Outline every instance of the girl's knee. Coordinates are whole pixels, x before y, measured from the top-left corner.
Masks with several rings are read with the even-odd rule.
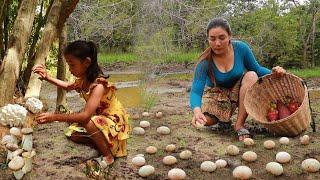
[[[88,123],[84,125],[87,131],[90,132],[98,130],[94,123],[90,120],[89,122],[88,120]]]

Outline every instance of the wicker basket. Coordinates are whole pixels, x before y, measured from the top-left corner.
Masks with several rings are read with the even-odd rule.
[[[307,87],[303,82],[303,80],[296,76],[291,74],[285,74],[280,77],[276,77],[273,75],[266,75],[261,78],[248,90],[244,100],[244,105],[247,112],[254,120],[263,125],[268,129],[270,133],[277,135],[286,136],[296,136],[308,128],[310,124],[311,118],[311,112],[309,107],[309,103]],[[296,112],[285,118],[277,121],[269,122],[267,118],[268,109],[271,101],[281,100],[284,101],[286,96],[292,97],[298,101],[302,103]]]

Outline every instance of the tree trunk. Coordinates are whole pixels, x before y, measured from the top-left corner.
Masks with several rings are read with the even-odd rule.
[[[4,14],[6,7],[7,0],[2,0],[0,3],[0,66],[2,61],[2,60],[4,56],[4,51],[3,36],[3,28]]]
[[[36,45],[39,39],[40,35],[40,31],[42,27],[43,27],[47,20],[48,15],[53,3],[53,0],[51,0],[44,17],[42,17],[42,9],[39,15],[38,21],[39,21],[36,28],[33,39],[32,40],[32,44],[31,44],[28,56],[28,61],[27,66],[24,72],[23,77],[23,81],[26,87],[29,82],[30,77],[32,70],[33,65],[34,67],[34,62]],[[42,3],[44,2],[43,0]]]
[[[65,81],[66,79],[66,62],[63,55],[63,52],[66,46],[67,42],[67,34],[66,23],[58,35],[59,41],[59,51],[58,58],[57,75],[57,79],[59,79]],[[66,103],[66,91],[60,88],[57,88],[57,94],[56,107],[56,111],[60,111],[60,106],[65,107]]]
[[[25,0],[21,2],[21,5],[18,11],[17,17],[13,26],[12,33],[10,36],[10,41],[8,45],[8,49],[0,68],[0,107],[12,101],[16,84],[16,80],[18,79],[21,66],[26,49],[28,40],[30,36],[35,15],[36,6],[37,4],[37,0]]]
[[[46,24],[43,31],[43,35],[39,43],[35,57],[34,64],[45,64],[45,60],[47,57],[49,53],[50,48],[53,42],[57,35],[57,26],[59,19],[60,10],[63,2],[60,0],[54,0],[53,4],[50,10]],[[32,73],[26,90],[25,97],[25,98],[32,97],[39,97],[41,85],[41,80],[39,79],[39,75]]]
[[[60,31],[62,26],[64,23],[76,6],[76,5],[79,0],[74,0],[70,2],[69,2],[65,0],[55,0],[50,11],[48,16],[48,20],[46,24],[43,32],[43,36],[39,43],[38,49],[36,53],[35,60],[35,64],[45,64],[45,60],[49,53],[50,48],[52,43],[54,39],[57,35],[58,31]],[[28,84],[28,86],[26,90],[25,97],[39,97],[41,85],[41,81],[39,79],[39,75],[35,74],[31,74],[30,80]]]

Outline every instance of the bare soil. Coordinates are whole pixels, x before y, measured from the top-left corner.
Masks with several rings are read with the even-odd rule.
[[[280,145],[278,141],[279,137],[276,137],[264,132],[253,132],[255,143],[254,147],[245,147],[242,143],[237,140],[237,136],[233,131],[225,132],[214,132],[208,128],[199,130],[192,127],[190,122],[192,115],[189,106],[189,91],[192,82],[187,80],[175,79],[157,79],[155,83],[151,83],[150,87],[156,88],[163,87],[170,89],[175,88],[182,88],[183,92],[175,92],[163,93],[158,96],[156,105],[150,111],[151,117],[141,117],[142,108],[131,108],[127,110],[131,115],[131,122],[132,127],[139,126],[140,120],[147,120],[151,123],[151,127],[147,128],[145,135],[132,135],[128,142],[128,156],[123,158],[118,158],[112,166],[104,170],[100,170],[92,160],[94,157],[98,157],[98,152],[90,147],[73,143],[64,136],[63,132],[67,125],[66,123],[55,123],[40,125],[36,125],[34,131],[34,144],[37,154],[34,159],[32,172],[26,175],[23,179],[122,179],[168,179],[167,174],[171,168],[181,168],[187,173],[187,179],[232,179],[232,170],[239,165],[247,165],[252,169],[253,173],[252,179],[275,179],[275,177],[266,172],[265,167],[268,162],[275,161],[275,154],[280,151],[286,151],[291,154],[292,160],[288,163],[283,165],[285,173],[276,179],[320,179],[320,173],[308,174],[301,169],[301,162],[307,158],[315,158],[320,160],[320,135],[319,114],[316,118],[317,126],[317,132],[313,133],[310,127],[302,134],[307,134],[312,137],[312,142],[308,146],[300,145],[299,141],[299,137],[290,138],[290,145]],[[138,154],[144,154],[147,164],[154,166],[156,171],[153,175],[147,178],[141,178],[138,174],[138,168],[131,163],[131,159]],[[228,168],[218,169],[212,173],[202,172],[200,169],[200,165],[203,161],[208,160],[214,161],[221,158],[228,160]],[[55,95],[56,88],[46,83],[41,92],[41,99],[48,105],[48,111],[53,111],[55,107]],[[5,164],[6,153],[0,145],[0,179],[14,179],[12,174]],[[82,109],[84,103],[76,93],[70,93],[67,99],[69,108],[73,111],[78,111]],[[320,113],[320,91],[310,91],[311,103],[314,110]],[[250,163],[244,162],[241,158],[241,153],[251,150],[257,153],[258,157],[257,161]],[[225,148],[231,144],[237,145],[240,149],[240,154],[236,156],[232,157],[225,154]],[[162,158],[167,155],[172,155],[178,158],[178,163],[171,166],[167,166],[162,163]],[[156,133],[156,128],[163,125],[168,126],[172,132],[168,135],[160,135]],[[263,142],[269,139],[276,141],[276,148],[272,150],[267,150],[263,148]],[[193,154],[191,159],[187,160],[183,160],[179,158],[179,153],[186,149],[190,150]],[[150,145],[155,146],[159,149],[156,154],[151,155],[145,154],[145,148]],[[307,79],[309,86],[315,87],[319,86],[320,78]],[[167,144],[175,144],[177,148],[175,152],[169,153],[164,150]],[[252,128],[256,126],[249,117],[247,121],[247,126]],[[154,116],[157,111],[163,112],[164,117],[159,119]],[[163,72],[169,72],[175,69],[165,69],[158,68]],[[180,69],[177,70],[185,71],[185,67],[181,64]],[[0,133],[7,131],[7,129],[1,128]],[[125,68],[121,70],[129,70]]]

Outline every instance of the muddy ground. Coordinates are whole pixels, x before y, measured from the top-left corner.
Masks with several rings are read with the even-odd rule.
[[[76,144],[70,141],[63,135],[63,131],[68,125],[64,123],[55,123],[40,125],[35,125],[34,140],[34,147],[36,148],[37,154],[34,159],[32,172],[26,175],[23,179],[122,179],[167,179],[167,174],[170,169],[176,167],[185,170],[188,179],[232,179],[232,171],[234,167],[242,164],[250,167],[253,171],[252,179],[276,179],[266,172],[265,166],[268,162],[275,161],[275,154],[280,151],[286,151],[291,154],[292,160],[288,163],[283,165],[284,169],[284,174],[276,178],[279,179],[320,179],[320,173],[309,174],[301,170],[301,161],[310,157],[320,160],[320,132],[319,115],[316,119],[317,125],[317,133],[312,133],[312,128],[308,128],[303,134],[311,135],[312,141],[309,145],[305,146],[299,144],[299,137],[291,138],[290,145],[279,145],[278,138],[267,133],[254,132],[255,147],[246,147],[240,142],[238,142],[235,133],[231,131],[226,133],[218,132],[214,132],[209,129],[198,130],[193,128],[190,123],[192,115],[189,109],[189,92],[191,80],[185,77],[173,77],[169,78],[163,77],[159,78],[148,78],[149,87],[156,88],[177,89],[182,89],[182,91],[162,93],[157,96],[155,105],[150,110],[151,116],[146,118],[141,117],[142,109],[138,107],[127,109],[132,116],[131,123],[132,127],[139,126],[140,120],[147,120],[151,123],[151,127],[147,128],[145,135],[132,135],[128,142],[128,157],[116,159],[115,163],[104,171],[100,171],[96,165],[91,159],[98,156],[97,151],[89,147]],[[147,178],[141,178],[138,174],[138,168],[132,165],[131,160],[136,154],[145,154],[146,163],[155,167],[155,174]],[[227,168],[219,169],[212,173],[208,173],[200,171],[200,163],[206,160],[210,160],[214,161],[220,158],[227,160],[229,164]],[[48,111],[53,111],[55,107],[55,94],[56,88],[46,83],[41,92],[41,99],[47,103]],[[6,168],[5,159],[6,155],[2,147],[0,150],[0,179],[14,179],[11,172]],[[76,93],[68,93],[68,105],[72,111],[79,111],[83,106],[83,102]],[[257,162],[247,163],[241,160],[241,154],[249,149],[256,152],[258,156]],[[315,111],[320,112],[320,91],[310,91],[311,101],[312,107]],[[231,144],[236,144],[240,149],[240,154],[234,157],[225,155],[225,148]],[[169,154],[177,157],[178,163],[171,166],[166,166],[162,164],[162,158]],[[178,65],[173,68],[165,67],[156,69],[162,72],[167,72],[180,70],[183,71],[193,69]],[[156,133],[156,128],[162,125],[168,126],[171,130],[171,135],[160,135]],[[183,160],[179,159],[179,152],[186,149],[191,150],[193,154],[192,158],[188,160]],[[276,148],[272,150],[265,150],[262,145],[266,139],[273,139],[276,143]],[[150,155],[146,154],[144,149],[151,145],[155,146],[159,149],[156,154]],[[310,88],[316,88],[319,86],[320,78],[307,79]],[[164,151],[166,145],[175,144],[177,148],[175,152],[171,153]],[[155,118],[154,115],[157,110],[163,112],[164,117],[160,119]],[[131,67],[121,69],[121,71],[134,71],[135,69]],[[253,121],[248,117],[248,126],[252,127]]]

